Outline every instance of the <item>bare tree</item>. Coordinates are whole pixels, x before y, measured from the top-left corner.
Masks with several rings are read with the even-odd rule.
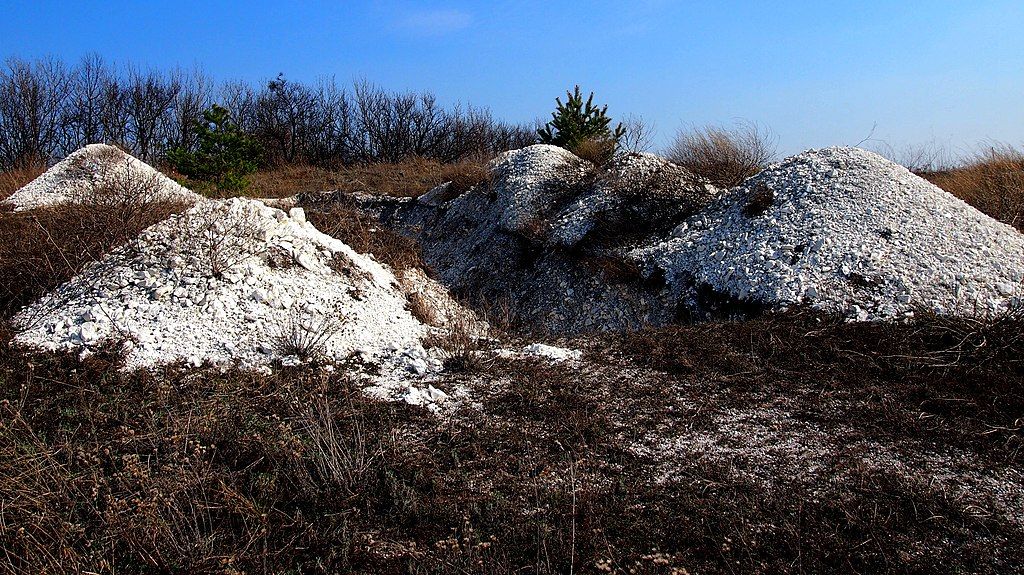
[[[84,57],[72,73],[72,88],[69,99],[65,121],[65,129],[68,134],[62,155],[88,144],[102,142],[104,138],[104,128],[103,117],[104,99],[108,84],[112,81],[110,72],[102,57],[97,54],[91,54]]]
[[[521,147],[536,142],[536,130],[529,125],[499,122],[484,108],[441,105],[433,94],[410,92],[391,93],[364,81],[347,91],[331,79],[308,85],[287,80],[282,74],[259,89],[239,81],[218,85],[202,70],[174,70],[169,73],[108,64],[98,55],[88,55],[69,71],[58,59],[8,60],[0,72],[0,169],[31,165],[39,167],[84,145],[99,142],[115,144],[147,161],[161,160],[168,147],[194,148],[197,144],[195,123],[214,101],[229,109],[239,128],[260,141],[270,164],[311,163],[326,167],[363,162],[399,162],[414,156],[447,162],[484,158],[505,150]]]
[[[129,130],[133,143],[133,148],[140,158],[150,161],[156,158],[161,151],[160,130],[165,127],[168,115],[180,90],[180,85],[176,78],[166,78],[154,71],[143,72],[133,68],[129,73],[125,102],[129,123]]]
[[[619,142],[620,149],[630,152],[648,152],[652,147],[655,132],[653,124],[648,123],[638,116],[629,115],[623,122],[625,133]]]
[[[0,73],[0,158],[5,166],[23,167],[44,165],[60,151],[60,144],[65,135],[63,122],[65,114],[65,105],[70,93],[71,78],[62,62],[49,58],[30,62],[14,58],[6,61],[4,68]]]
[[[193,150],[198,147],[198,133],[196,127],[198,122],[202,121],[203,114],[212,104],[213,79],[199,69],[193,69],[189,71],[177,70],[172,75],[179,88],[173,100],[166,132],[166,147],[180,147],[189,150]]]

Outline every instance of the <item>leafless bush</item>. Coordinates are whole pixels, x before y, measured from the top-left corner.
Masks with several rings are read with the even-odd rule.
[[[624,151],[629,152],[647,152],[652,148],[655,131],[653,124],[649,124],[641,118],[637,116],[630,115],[622,123],[625,129],[625,133],[619,142],[619,148]]]
[[[145,214],[151,211],[156,205],[170,201],[163,188],[166,182],[166,178],[156,171],[147,173],[133,160],[116,148],[105,148],[102,156],[89,158],[88,162],[95,162],[99,167],[99,172],[89,175],[90,185],[84,191],[82,197],[74,199],[88,208],[110,213],[118,219],[122,229],[128,230],[132,228],[129,224],[138,220]]]
[[[362,484],[367,473],[372,471],[386,452],[387,447],[381,437],[366,432],[364,422],[358,410],[348,410],[343,421],[337,422],[338,415],[323,396],[317,396],[305,410],[303,420],[304,430],[310,441],[307,457],[312,463],[319,477],[334,487],[339,487],[347,494],[353,494]]]
[[[444,354],[443,358],[445,369],[451,371],[475,371],[481,369],[485,363],[480,353],[484,346],[485,334],[481,333],[480,324],[471,314],[453,314],[448,319],[444,328],[432,333],[425,342],[424,346],[440,349]]]
[[[254,207],[248,205],[220,204],[202,203],[181,215],[179,222],[187,235],[172,257],[193,258],[198,259],[198,264],[211,277],[222,277],[252,256],[262,251],[265,227]]]
[[[740,184],[747,178],[756,174],[769,164],[775,154],[775,144],[771,135],[753,123],[739,123],[733,129],[711,126],[691,131],[680,131],[675,140],[666,151],[666,157],[671,161],[680,165],[722,187],[732,187]]]
[[[280,318],[280,322],[275,326],[271,333],[275,353],[281,356],[294,356],[304,361],[325,358],[328,344],[331,338],[342,329],[345,318],[336,316],[305,312],[293,308]]]
[[[951,169],[953,161],[946,147],[935,141],[899,147],[895,147],[883,141],[871,140],[865,147],[905,167],[916,174],[932,173]]]
[[[72,205],[40,208],[24,212],[0,213],[0,277],[5,278],[0,284],[0,315],[10,314],[75,276],[87,265],[100,260],[104,255],[134,238],[144,229],[184,209],[184,205],[165,202],[155,202],[147,205],[145,210],[136,210],[130,218],[114,209]]]

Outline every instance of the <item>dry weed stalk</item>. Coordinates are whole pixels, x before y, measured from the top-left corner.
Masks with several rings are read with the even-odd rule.
[[[308,454],[320,478],[350,494],[354,493],[363,482],[364,475],[373,469],[384,456],[387,448],[383,440],[366,432],[361,413],[354,409],[348,409],[342,426],[338,425],[337,414],[333,412],[329,403],[322,395],[318,395],[304,412],[304,425],[311,444]],[[394,442],[394,437],[389,437],[389,442]]]
[[[294,356],[303,361],[319,359],[324,359],[327,354],[327,347],[331,338],[343,328],[345,320],[344,316],[340,317],[303,312],[294,307],[281,317],[281,321],[272,329],[271,336],[275,353],[281,357]]]

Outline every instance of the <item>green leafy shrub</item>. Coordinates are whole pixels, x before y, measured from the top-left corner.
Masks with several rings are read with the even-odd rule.
[[[567,91],[567,100],[563,103],[560,98],[556,98],[557,109],[552,114],[552,120],[537,132],[541,143],[556,145],[578,154],[584,154],[587,159],[599,164],[603,163],[613,155],[620,139],[624,136],[626,131],[620,122],[613,130],[610,126],[612,120],[607,114],[607,105],[599,107],[593,104],[593,91],[585,101],[578,84],[572,93]]]
[[[181,147],[170,149],[166,155],[177,171],[190,178],[213,183],[220,192],[240,192],[249,186],[247,176],[257,170],[260,151],[257,143],[246,135],[232,120],[228,109],[215,104],[203,114],[203,121],[197,123],[199,146],[197,150],[191,151]]]

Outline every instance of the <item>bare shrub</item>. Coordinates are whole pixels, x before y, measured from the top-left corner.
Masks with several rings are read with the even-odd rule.
[[[176,249],[176,253],[167,254],[172,257],[195,258],[200,266],[211,277],[220,278],[252,256],[260,252],[263,245],[265,227],[254,207],[245,205],[237,206],[230,204],[200,204],[180,216],[179,224],[188,234]]]
[[[130,223],[138,220],[160,203],[172,202],[166,196],[164,187],[167,182],[165,176],[156,171],[148,172],[144,170],[117,148],[105,148],[100,156],[87,160],[99,164],[99,173],[91,174],[89,187],[76,201],[88,208],[107,212],[117,217],[121,228],[131,228]]]
[[[91,207],[71,205],[40,208],[28,211],[0,214],[0,275],[5,279],[0,284],[0,314],[6,315],[14,312],[78,274],[86,265],[99,260],[113,249],[125,244],[148,227],[186,208],[181,204],[158,202],[149,204],[145,211],[136,211],[131,219],[111,208],[96,209]]]
[[[710,126],[691,131],[680,131],[665,153],[669,160],[681,166],[721,187],[735,187],[767,166],[775,155],[775,143],[770,133],[752,123],[739,123],[733,128]]]
[[[653,124],[648,123],[638,116],[629,115],[622,123],[625,130],[623,135],[618,142],[620,150],[628,152],[648,152],[652,147],[655,134],[655,129]]]
[[[437,348],[444,352],[443,362],[446,370],[453,372],[465,372],[478,371],[483,368],[486,362],[479,352],[483,349],[485,339],[480,331],[480,325],[471,314],[453,314],[446,323],[445,327],[430,334],[424,343],[425,347]]]
[[[312,463],[320,479],[333,487],[339,487],[347,494],[353,494],[364,482],[364,476],[375,468],[386,452],[385,438],[367,433],[362,415],[357,409],[346,410],[342,415],[344,419],[339,423],[339,415],[334,411],[326,398],[319,394],[304,411],[302,420],[303,430],[311,442],[306,456]]]
[[[281,356],[294,356],[303,361],[309,360],[322,359],[326,357],[327,346],[331,338],[342,329],[346,318],[316,313],[308,313],[292,308],[289,312],[280,317],[280,321],[272,329],[271,336],[275,353]]]
[[[978,153],[963,167],[942,171],[922,173],[922,175],[936,185],[992,217],[1024,231],[1024,152],[1010,145],[996,144]]]
[[[905,167],[912,172],[919,175],[947,170],[952,168],[953,162],[949,152],[945,146],[936,141],[927,142],[918,144],[908,144],[901,147],[892,146],[886,142],[868,138],[865,148],[875,152]]]

